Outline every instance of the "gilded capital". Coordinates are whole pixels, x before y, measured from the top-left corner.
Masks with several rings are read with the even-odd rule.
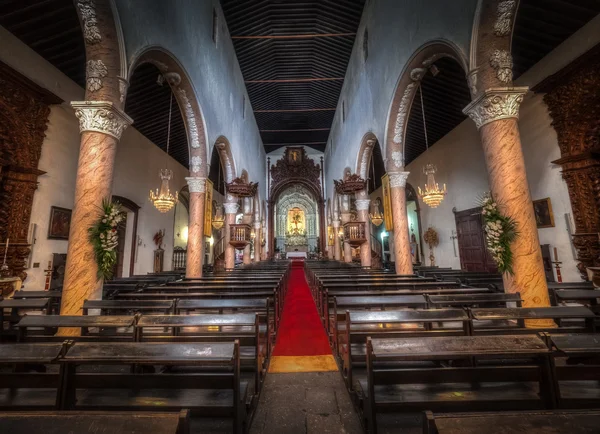
[[[133,121],[126,113],[114,105],[111,101],[75,101],[70,103],[75,111],[75,116],[79,119],[80,129],[80,133],[93,131],[109,135],[119,140],[123,132]]]
[[[528,91],[528,87],[515,87],[511,88],[489,88],[462,110],[467,115],[474,121],[479,130],[483,125],[499,120],[513,118],[519,119],[519,107],[525,95]]]
[[[355,202],[357,211],[360,211],[369,210],[370,200],[371,199],[357,199]]]

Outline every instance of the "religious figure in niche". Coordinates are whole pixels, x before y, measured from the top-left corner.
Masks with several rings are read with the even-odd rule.
[[[298,208],[292,208],[288,213],[288,234],[293,235],[305,235],[305,220],[304,211]]]

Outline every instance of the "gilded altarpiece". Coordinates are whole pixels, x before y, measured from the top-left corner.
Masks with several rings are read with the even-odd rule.
[[[573,243],[577,251],[578,268],[583,278],[587,279],[586,267],[600,266],[600,114],[600,46],[597,46],[562,70],[536,86],[533,91],[546,93],[544,99],[549,108],[553,120],[552,124],[556,131],[562,158],[552,162],[561,166],[563,177],[567,184],[573,212],[574,227]]]
[[[25,271],[26,261],[31,249],[28,239],[29,225],[34,194],[38,184],[37,177],[45,172],[37,170],[50,112],[49,104],[61,104],[61,100],[33,83],[0,61],[0,240],[3,245],[6,239],[10,239],[7,260],[10,274],[25,279],[27,275]]]

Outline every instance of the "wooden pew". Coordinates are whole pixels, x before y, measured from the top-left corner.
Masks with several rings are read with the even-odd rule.
[[[507,307],[508,303],[515,303],[517,307],[521,307],[522,301],[519,293],[495,293],[491,294],[462,294],[440,295],[435,295],[431,294],[427,296],[428,305],[432,308],[447,307]]]
[[[544,336],[553,352],[558,404],[559,408],[588,408],[600,406],[600,336],[596,334],[569,334],[545,333]]]
[[[465,311],[460,309],[436,309],[428,310],[418,309],[408,310],[380,311],[346,311],[345,343],[340,344],[343,374],[346,378],[349,389],[353,389],[354,385],[353,372],[353,365],[366,361],[366,338],[372,336],[385,337],[398,337],[402,336],[421,337],[438,335],[449,336],[461,336],[470,334],[470,326],[469,317]],[[462,328],[443,328],[438,325],[445,323],[461,323]],[[434,322],[439,327],[433,328]]]
[[[45,409],[50,410],[57,407],[57,393],[60,383],[58,372],[46,372],[46,366],[55,363],[60,356],[67,350],[66,343],[7,344],[0,344],[0,367],[12,369],[0,369],[0,410],[13,409]],[[28,365],[35,365],[42,368],[40,372],[28,372]],[[11,432],[2,430],[0,424],[0,432]],[[48,395],[48,389],[52,390]]]
[[[238,341],[240,345],[240,357],[245,366],[251,366],[254,373],[254,391],[258,395],[263,375],[266,373],[266,367],[268,356],[266,343],[271,338],[266,330],[265,345],[261,345],[259,319],[257,314],[240,313],[238,314],[210,314],[188,315],[146,315],[139,318],[136,325],[136,342],[209,342]]]
[[[100,315],[105,314],[110,315],[111,313],[116,311],[128,313],[145,313],[160,312],[166,314],[174,313],[175,303],[174,301],[162,300],[143,300],[139,301],[123,300],[84,300],[83,309],[83,315],[88,315],[89,310],[100,310]]]
[[[229,343],[76,343],[60,358],[62,383],[59,404],[61,410],[83,410],[92,409],[141,411],[154,410],[168,411],[186,409],[202,415],[233,417],[234,433],[243,433],[246,420],[247,383],[240,381],[240,365],[239,342]],[[192,366],[202,369],[202,372],[190,374],[120,373],[112,369],[101,369],[105,365],[127,367],[132,366]],[[92,373],[81,370],[82,366],[96,366]],[[129,396],[132,390],[136,391],[135,396]],[[115,393],[114,389],[121,389],[121,393]]]
[[[93,340],[97,341],[106,340],[128,340],[133,342],[135,338],[135,334],[134,325],[137,317],[132,316],[114,316],[92,315],[77,316],[57,315],[46,315],[42,316],[25,316],[17,325],[19,342],[46,341],[51,341],[64,340],[63,336],[54,336],[58,328],[79,328],[82,336],[70,337],[79,340]],[[89,328],[99,328],[98,332],[90,332]],[[117,329],[125,329],[123,332]]]
[[[100,428],[103,433],[118,434],[189,434],[189,410],[182,410],[178,413],[156,412],[141,413],[137,412],[117,412],[47,411],[25,412],[8,412],[0,413],[0,432],[7,433],[34,433],[54,434],[77,433],[98,433]]]
[[[554,305],[559,305],[571,302],[576,302],[587,306],[596,313],[600,313],[600,309],[597,301],[600,299],[600,290],[580,289],[555,289],[550,291],[554,296],[550,298]]]
[[[521,308],[480,308],[470,309],[470,315],[472,320],[472,324],[471,328],[474,335],[483,335],[527,333],[531,333],[534,331],[550,331],[554,329],[541,327],[535,328],[525,328],[525,320],[552,319],[559,326],[563,326],[563,330],[570,332],[595,332],[595,314],[585,307],[541,307],[527,308],[523,307]],[[583,320],[584,326],[576,326],[564,327],[563,320]]]
[[[0,300],[0,342],[5,337],[7,333],[11,331],[13,325],[21,320],[22,316],[18,314],[20,310],[34,310],[47,312],[49,305],[50,298],[28,298],[24,299],[8,299]],[[6,317],[4,311],[6,309],[10,310],[8,317]],[[5,331],[4,325],[4,321],[8,322],[8,327]]]
[[[35,291],[25,290],[20,290],[14,292],[12,296],[13,299],[36,299],[48,298],[50,299],[48,309],[48,314],[58,314],[60,310],[60,303],[62,295],[62,290]]]
[[[480,434],[484,433],[505,434],[521,433],[532,434],[596,434],[600,425],[600,410],[579,410],[577,411],[545,411],[511,412],[466,413],[448,414],[440,414],[427,411],[424,415],[423,434]]]
[[[381,412],[409,412],[429,410],[436,411],[474,411],[555,408],[555,391],[553,387],[550,351],[538,335],[504,335],[491,338],[479,336],[461,336],[450,339],[438,337],[390,339],[367,339],[367,378],[360,381],[359,394],[363,397],[364,413],[370,434],[377,434],[376,413]],[[467,367],[459,366],[417,369],[390,368],[390,362],[441,361],[455,361],[469,364],[473,362],[511,360],[516,362],[508,365],[496,363],[482,365],[476,364]],[[538,382],[539,392],[528,387],[527,382]],[[502,387],[489,385],[491,383],[505,383]],[[467,387],[459,383],[471,383]],[[430,385],[425,387],[408,385]]]

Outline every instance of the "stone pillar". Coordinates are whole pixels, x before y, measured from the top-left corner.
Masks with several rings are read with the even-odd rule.
[[[344,241],[343,244],[343,258],[344,262],[351,263],[352,261],[352,248],[349,243],[348,243]],[[342,229],[344,224],[350,222],[351,214],[348,212],[342,212],[341,215],[341,223]]]
[[[356,199],[357,219],[361,222],[365,222],[365,234],[366,242],[360,246],[360,250],[361,266],[370,268],[372,260],[371,255],[371,226],[369,216],[370,200],[366,191],[362,191],[356,194]]]
[[[244,197],[243,200],[243,214],[242,223],[245,224],[252,225],[252,198]],[[243,251],[243,264],[247,265],[251,263],[251,244],[247,244]]]
[[[334,254],[334,259],[338,261],[341,261],[341,253],[340,238],[338,234],[340,226],[340,221],[336,219],[333,221],[334,235],[334,244],[333,248]]]
[[[395,267],[396,274],[403,275],[413,274],[413,270],[411,254],[406,202],[406,193],[405,188],[409,172],[389,172],[390,188],[393,224],[393,232]]]
[[[206,179],[199,177],[186,177],[190,195],[189,200],[189,213],[186,274],[186,278],[198,278],[202,277],[203,262],[204,254],[204,224]]]
[[[103,101],[84,101],[71,103],[80,122],[81,140],[76,181],[74,205],[71,219],[64,284],[61,303],[61,315],[81,315],[84,299],[100,299],[102,282],[97,275],[98,269],[92,245],[89,241],[88,230],[100,216],[100,209],[103,199],[111,199],[114,166],[117,144],[125,128],[132,123],[131,119],[111,102]],[[61,329],[60,335],[79,335],[79,329]]]
[[[236,215],[239,208],[239,205],[232,200],[236,200],[231,195],[227,195],[227,201],[229,202],[224,203],[225,217],[224,233],[225,253],[225,269],[230,270],[235,268],[235,248],[229,243],[231,231],[230,226],[235,223],[236,219]]]
[[[523,307],[550,306],[535,216],[527,180],[518,124],[519,106],[528,90],[525,86],[513,88],[490,88],[484,92],[465,108],[464,112],[475,122],[480,134],[489,177],[491,192],[501,211],[515,220],[519,235],[511,247],[514,259],[513,266],[514,276],[503,275],[506,292],[519,292],[523,300]]]
[[[255,221],[254,224],[254,231],[255,235],[254,242],[254,257],[253,261],[256,262],[260,262],[261,258],[261,225],[260,221]]]

